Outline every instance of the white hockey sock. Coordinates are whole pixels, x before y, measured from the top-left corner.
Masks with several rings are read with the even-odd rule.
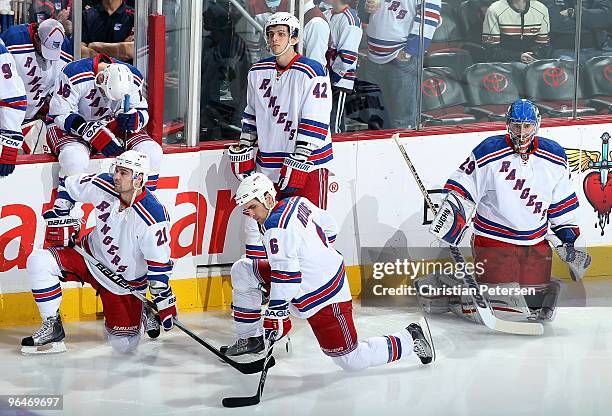
[[[245,338],[262,335],[263,331],[261,317],[262,291],[259,287],[260,282],[255,275],[253,267],[253,261],[249,259],[239,259],[232,267],[231,272],[233,291],[232,308],[236,331],[236,335],[240,338]]]
[[[43,319],[48,317],[55,316],[61,302],[62,294],[59,277],[61,273],[60,269],[55,259],[49,250],[35,249],[28,258],[27,263],[27,270],[30,280],[33,295]]]
[[[403,330],[399,332],[388,336],[371,337],[364,341],[360,341],[356,349],[345,355],[337,357],[332,357],[332,360],[343,369],[349,371],[358,371],[370,367],[378,366],[401,359],[411,354],[413,350],[413,340],[407,330]]]

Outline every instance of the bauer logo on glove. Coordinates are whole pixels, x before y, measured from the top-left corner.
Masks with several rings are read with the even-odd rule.
[[[429,231],[439,239],[446,242],[451,245],[455,246],[459,244],[467,229],[467,224],[474,212],[475,208],[475,204],[471,201],[454,192],[450,191],[443,201],[437,214],[430,226]]]

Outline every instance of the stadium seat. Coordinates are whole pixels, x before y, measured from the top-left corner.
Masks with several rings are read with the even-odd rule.
[[[460,47],[462,40],[462,36],[457,17],[452,8],[446,7],[443,6],[441,12],[441,22],[439,26],[435,31],[434,35],[428,49],[429,54],[442,49],[455,48]]]
[[[461,85],[452,69],[447,67],[440,67],[436,68],[425,68],[423,72],[423,79],[421,84],[422,100],[422,117],[424,125],[449,125],[475,122],[476,118],[472,115],[467,113],[465,108],[466,98]]]
[[[464,73],[466,68],[473,64],[471,56],[468,51],[461,49],[449,49],[447,50],[440,50],[426,55],[424,62],[424,67],[449,67],[453,69],[456,75],[460,76]]]
[[[589,59],[586,63],[584,69],[584,76],[586,85],[590,94],[589,104],[601,110],[606,110],[612,113],[612,57],[601,56]]]
[[[467,68],[465,72],[466,88],[465,88],[469,106],[469,112],[480,117],[485,117],[490,121],[500,121],[505,120],[505,114],[509,104],[522,96],[523,73],[511,64],[507,63],[478,63]]]
[[[536,102],[541,111],[550,116],[555,117],[572,117],[574,82],[574,61],[549,59],[545,60],[536,61],[528,65],[525,71],[525,91],[528,98]],[[579,82],[578,89],[578,94],[577,115],[580,116],[595,114],[597,110],[589,104],[587,100],[582,99],[581,82]]]

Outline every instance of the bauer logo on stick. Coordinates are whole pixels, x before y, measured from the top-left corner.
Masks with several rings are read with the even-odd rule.
[[[475,204],[471,201],[462,197],[457,193],[450,191],[443,201],[437,214],[429,229],[429,231],[439,239],[444,241],[451,245],[455,246],[459,244],[467,229],[467,224],[474,212]]]

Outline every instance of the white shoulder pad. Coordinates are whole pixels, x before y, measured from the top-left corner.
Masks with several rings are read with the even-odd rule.
[[[474,213],[476,205],[471,201],[463,197],[456,192],[450,191],[443,201],[433,221],[430,226],[429,231],[439,239],[446,242],[451,245],[455,246],[459,244],[467,228],[468,223],[471,219]]]

